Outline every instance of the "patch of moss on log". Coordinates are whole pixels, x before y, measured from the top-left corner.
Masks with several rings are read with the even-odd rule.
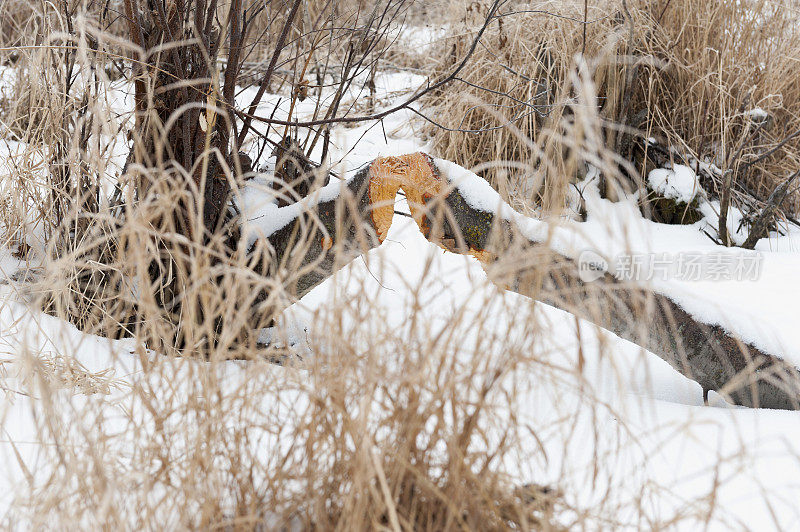
[[[661,223],[676,225],[690,225],[700,221],[703,217],[699,209],[699,201],[697,197],[693,198],[691,202],[688,203],[671,198],[667,198],[648,188],[648,193],[643,206],[643,214],[648,215],[646,207],[649,207],[649,215],[652,220]]]

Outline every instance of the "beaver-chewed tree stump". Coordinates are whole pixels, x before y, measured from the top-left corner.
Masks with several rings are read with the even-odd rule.
[[[665,294],[655,293],[640,283],[621,281],[606,272],[591,282],[582,281],[576,261],[552,249],[547,243],[523,236],[511,219],[474,203],[440,172],[434,160],[424,152],[377,159],[335,190],[332,185],[300,202],[279,209],[286,223],[255,240],[249,251],[259,273],[280,279],[299,298],[358,255],[380,244],[386,238],[394,213],[394,198],[401,188],[406,195],[412,216],[425,237],[450,251],[476,256],[499,284],[582,317],[662,357],[683,374],[699,383],[705,392],[715,390],[734,403],[746,406],[785,409],[800,408],[800,371],[779,357],[738,339],[730,330],[698,320]],[[502,255],[514,252],[516,267],[504,276]],[[520,256],[526,257],[520,269]]]

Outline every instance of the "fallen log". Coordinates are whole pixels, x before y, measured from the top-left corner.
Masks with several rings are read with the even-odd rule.
[[[800,371],[793,365],[738,338],[733,331],[697,319],[666,294],[655,293],[640,283],[619,280],[607,272],[600,272],[592,283],[582,280],[576,260],[553,249],[546,240],[527,237],[515,226],[514,214],[507,205],[491,206],[488,201],[476,201],[475,194],[450,182],[437,161],[422,152],[396,157],[378,158],[345,183],[331,185],[300,202],[277,210],[280,221],[262,226],[262,237],[254,239],[249,252],[258,257],[256,268],[261,274],[283,278],[298,299],[356,256],[380,244],[385,239],[394,213],[394,197],[401,188],[406,195],[413,218],[426,238],[453,252],[471,254],[479,259],[496,282],[542,302],[561,308],[596,324],[659,355],[681,373],[699,382],[706,394],[713,389],[733,403],[744,406],[789,409],[800,408]],[[513,252],[515,268],[505,268],[501,257]],[[526,257],[523,268],[518,268],[520,255]]]

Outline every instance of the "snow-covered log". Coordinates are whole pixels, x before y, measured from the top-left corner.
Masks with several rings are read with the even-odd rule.
[[[326,279],[353,258],[380,244],[371,215],[373,208],[370,202],[369,189],[370,167],[365,167],[347,182],[337,180],[299,202],[272,210],[251,222],[255,232],[248,241],[249,253],[255,262],[256,272],[278,279],[298,299]],[[261,301],[268,298],[269,294],[262,294]]]
[[[667,294],[654,292],[642,283],[618,280],[607,271],[597,273],[592,282],[584,282],[573,254],[550,241],[547,223],[527,218],[512,210],[484,180],[450,162],[431,158],[423,152],[396,157],[378,158],[346,182],[334,182],[299,203],[276,209],[257,224],[261,236],[251,238],[250,253],[259,257],[257,271],[282,279],[300,298],[354,257],[381,243],[386,237],[394,212],[394,198],[400,188],[405,193],[413,217],[426,238],[453,252],[468,253],[478,258],[500,284],[586,319],[661,356],[683,374],[697,381],[706,392],[714,389],[738,405],[797,410],[800,397],[800,373],[793,365],[738,338],[734,332],[706,322],[686,311]],[[509,278],[491,270],[496,259],[510,253],[527,258],[521,268],[518,260]]]

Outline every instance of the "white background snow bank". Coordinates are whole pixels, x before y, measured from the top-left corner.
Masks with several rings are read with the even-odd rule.
[[[643,519],[666,520],[708,502],[701,498],[717,490],[711,522],[721,527],[755,528],[767,523],[788,528],[800,520],[796,501],[800,496],[800,430],[796,413],[704,407],[699,386],[675,372],[660,358],[572,316],[493,286],[475,259],[444,252],[422,238],[411,219],[397,217],[385,243],[313,290],[286,313],[287,321],[304,324],[309,338],[325,338],[332,334],[355,340],[373,337],[376,330],[386,335],[385,356],[392,357],[394,341],[425,343],[456,322],[457,355],[466,365],[493,358],[501,362],[507,354],[492,347],[499,345],[526,353],[531,360],[504,385],[514,392],[514,422],[499,413],[487,430],[498,433],[515,426],[521,439],[520,455],[501,464],[516,480],[559,486],[579,508],[604,503],[616,508],[620,519],[630,518],[632,526]],[[24,348],[73,356],[90,371],[112,370],[118,384],[104,400],[105,422],[120,426],[119,440],[108,443],[136,448],[138,436],[124,432],[126,413],[142,410],[130,387],[147,378],[127,342],[113,342],[85,336],[54,319],[34,313],[17,304],[10,288],[5,286],[0,314],[0,341],[11,356]],[[15,453],[19,452],[30,468],[44,478],[47,468],[36,460],[48,443],[32,430],[31,414],[40,410],[33,400],[13,393],[5,403],[3,456],[6,504],[25,484]],[[156,363],[174,365],[169,394],[191,390],[192,361],[155,358]],[[226,390],[243,386],[249,376],[245,364],[231,363],[222,366]],[[338,303],[352,296],[370,303],[370,311],[365,314],[356,306],[346,308],[338,329],[334,330],[324,316],[343,312]],[[288,388],[265,399],[301,411],[306,399]],[[473,316],[482,319],[484,332],[503,341],[481,341],[472,327]],[[294,369],[274,367],[273,379],[292,381]],[[82,404],[97,397],[67,396],[79,416]],[[266,461],[280,442],[275,441],[262,449]],[[576,373],[579,351],[583,359],[583,373]],[[689,530],[701,523],[685,520],[680,522]],[[3,384],[12,389],[20,384],[8,377]],[[581,329],[582,342],[577,342],[576,327]],[[7,441],[18,442],[16,452]],[[410,326],[412,315],[419,326]],[[156,383],[156,391],[167,383]]]

